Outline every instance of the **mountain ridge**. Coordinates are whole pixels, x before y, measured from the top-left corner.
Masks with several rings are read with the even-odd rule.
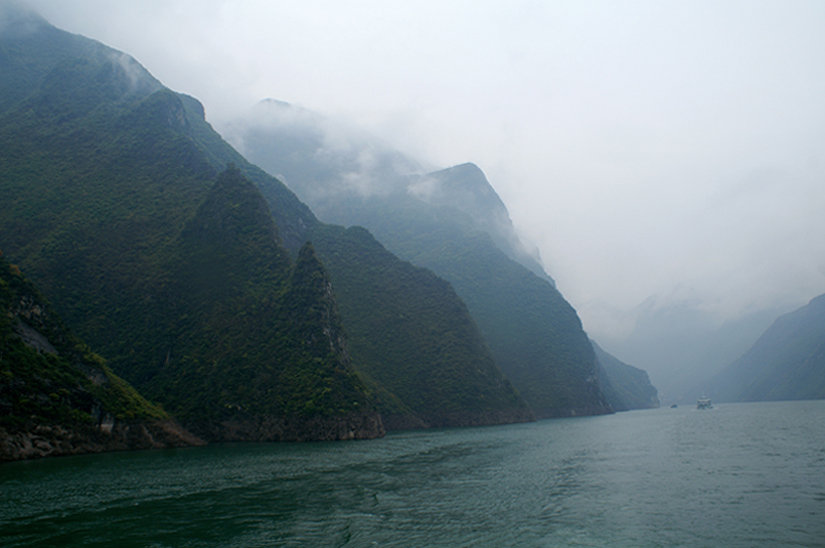
[[[461,413],[453,413],[448,383],[438,398],[415,411],[381,385],[358,374],[370,364],[343,342],[348,337],[362,337],[390,352],[397,344],[380,323],[373,331],[350,331],[347,316],[337,311],[338,281],[322,262],[342,244],[358,244],[365,252],[362,259],[390,275],[388,295],[400,295],[392,285],[406,286],[409,303],[421,292],[433,290],[432,298],[460,302],[448,284],[427,285],[425,271],[392,257],[384,248],[323,224],[290,190],[239,155],[206,122],[202,105],[196,99],[162,88],[128,87],[129,75],[105,45],[46,26],[19,43],[0,35],[0,63],[35,66],[38,75],[27,81],[28,93],[9,104],[0,116],[0,243],[46,292],[70,324],[105,355],[114,369],[176,414],[206,440],[346,439],[384,435],[380,414],[392,411],[400,424],[417,426],[501,423],[534,419],[515,390],[478,370],[489,359],[480,345],[453,363],[477,390]],[[461,306],[417,311],[423,346],[442,349],[438,356],[449,357],[441,333],[425,327],[447,315],[451,324],[467,326],[466,337],[477,337],[477,329]],[[309,236],[326,232],[332,247],[308,244]],[[479,395],[494,389],[499,407],[485,407]],[[375,362],[397,367],[380,355]],[[288,382],[271,383],[282,375]],[[61,47],[57,55],[48,45]]]
[[[281,103],[269,103],[258,106],[254,121],[245,126],[243,119],[228,125],[228,133],[241,144],[246,155],[271,173],[284,174],[288,184],[324,219],[346,225],[361,225],[370,230],[381,243],[401,258],[429,269],[448,280],[465,303],[487,342],[497,364],[538,417],[564,416],[610,412],[610,406],[600,393],[596,357],[574,309],[565,301],[537,261],[528,257],[517,237],[505,206],[479,167],[470,163],[431,173],[421,173],[413,160],[393,161],[398,154],[357,137],[348,142],[346,132],[335,129],[334,138],[326,136],[323,118]],[[317,162],[308,170],[303,169],[308,158]],[[402,167],[394,171],[393,166],[400,162]],[[366,181],[355,186],[352,181]]]

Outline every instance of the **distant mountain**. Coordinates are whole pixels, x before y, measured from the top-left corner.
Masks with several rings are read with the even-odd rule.
[[[267,99],[259,103],[248,116],[225,125],[221,130],[248,158],[285,182],[325,222],[345,225],[351,224],[352,216],[365,215],[364,201],[370,202],[371,224],[392,223],[416,223],[422,214],[421,203],[433,206],[427,210],[445,209],[452,218],[449,222],[456,229],[464,231],[482,230],[488,233],[500,249],[540,277],[554,283],[542,267],[535,251],[530,252],[519,239],[505,206],[477,165],[466,164],[431,173],[417,161],[370,136],[341,125],[313,112],[282,101]],[[393,212],[407,214],[398,219],[381,210],[386,203],[394,203]]]
[[[357,234],[324,226],[288,188],[237,154],[207,123],[198,100],[169,91],[130,57],[93,41],[55,29],[39,17],[0,4],[6,20],[17,18],[16,32],[0,34],[0,68],[3,72],[0,109],[0,245],[42,288],[68,323],[106,358],[113,369],[207,440],[335,439],[383,435],[380,414],[392,415],[394,423],[418,426],[480,424],[533,419],[525,404],[499,373],[488,370],[489,351],[477,342],[481,337],[449,284],[431,282],[426,271],[403,262]],[[386,320],[362,324],[352,319],[349,304],[338,307],[339,284],[341,304],[371,299],[375,279],[381,279],[386,300],[397,304],[391,313],[408,315],[412,323],[401,333],[432,353],[415,356],[399,350],[410,345]],[[376,380],[382,367],[430,380],[404,400]],[[477,392],[456,396],[437,374],[440,365]],[[349,273],[357,281],[351,285],[337,279]],[[414,306],[428,300],[446,304],[434,307]],[[452,353],[452,344],[471,350]],[[343,266],[326,270],[324,261]],[[359,268],[376,274],[359,276]]]
[[[0,461],[111,450],[195,445],[204,443],[177,425],[163,409],[147,401],[126,382],[112,373],[104,361],[70,333],[48,303],[16,267],[0,256]]]
[[[825,294],[813,299],[806,306],[778,318],[754,344],[751,348],[725,369],[705,383],[709,395],[716,401],[759,401],[821,399],[825,398]]]
[[[591,341],[598,361],[603,373],[600,377],[603,392],[607,400],[615,411],[622,411],[638,409],[658,408],[660,404],[657,389],[651,383],[647,372],[622,362],[602,349],[597,343]]]
[[[658,389],[660,398],[669,403],[694,403],[701,391],[700,382],[721,371],[749,348],[777,317],[791,309],[773,307],[753,312],[728,320],[720,325],[713,313],[699,306],[691,299],[665,299],[652,297],[624,316],[624,320],[635,326],[628,335],[614,338],[603,336],[598,341],[614,355],[647,371]]]

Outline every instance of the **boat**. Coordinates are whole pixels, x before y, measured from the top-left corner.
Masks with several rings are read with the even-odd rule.
[[[698,398],[697,403],[697,409],[713,409],[712,403],[710,398],[703,395],[702,397]]]
[[[676,403],[673,404],[669,407],[672,409],[674,409],[678,407]]]

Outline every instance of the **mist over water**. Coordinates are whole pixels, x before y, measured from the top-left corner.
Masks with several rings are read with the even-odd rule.
[[[0,543],[4,546],[234,546],[599,546],[622,547],[669,546],[702,547],[821,546],[825,526],[825,401],[721,405],[708,412],[689,407],[630,412],[609,416],[545,421],[502,427],[404,432],[369,442],[288,444],[232,444],[193,449],[99,455],[7,464],[0,467]]]

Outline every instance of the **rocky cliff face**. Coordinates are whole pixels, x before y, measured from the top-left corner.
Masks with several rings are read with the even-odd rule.
[[[658,408],[660,404],[658,397],[658,390],[651,383],[647,372],[622,362],[601,348],[595,341],[591,341],[600,367],[599,379],[603,394],[613,409],[617,412],[638,409]]]
[[[205,445],[204,441],[189,432],[173,421],[161,421],[142,423],[128,423],[120,420],[98,426],[31,424],[13,432],[0,427],[0,462],[7,461],[114,451],[179,447]]]
[[[111,373],[100,358],[92,353],[68,331],[48,304],[17,268],[0,257],[0,384],[0,461],[4,461],[117,450],[186,446],[202,444],[201,440],[175,423],[160,409],[145,400],[126,383]]]
[[[366,413],[352,413],[347,415],[295,417],[271,416],[249,416],[240,414],[217,423],[200,424],[191,422],[190,428],[207,439],[225,441],[277,442],[286,441],[332,441],[370,439],[381,437],[386,433],[380,415],[374,411]]]

